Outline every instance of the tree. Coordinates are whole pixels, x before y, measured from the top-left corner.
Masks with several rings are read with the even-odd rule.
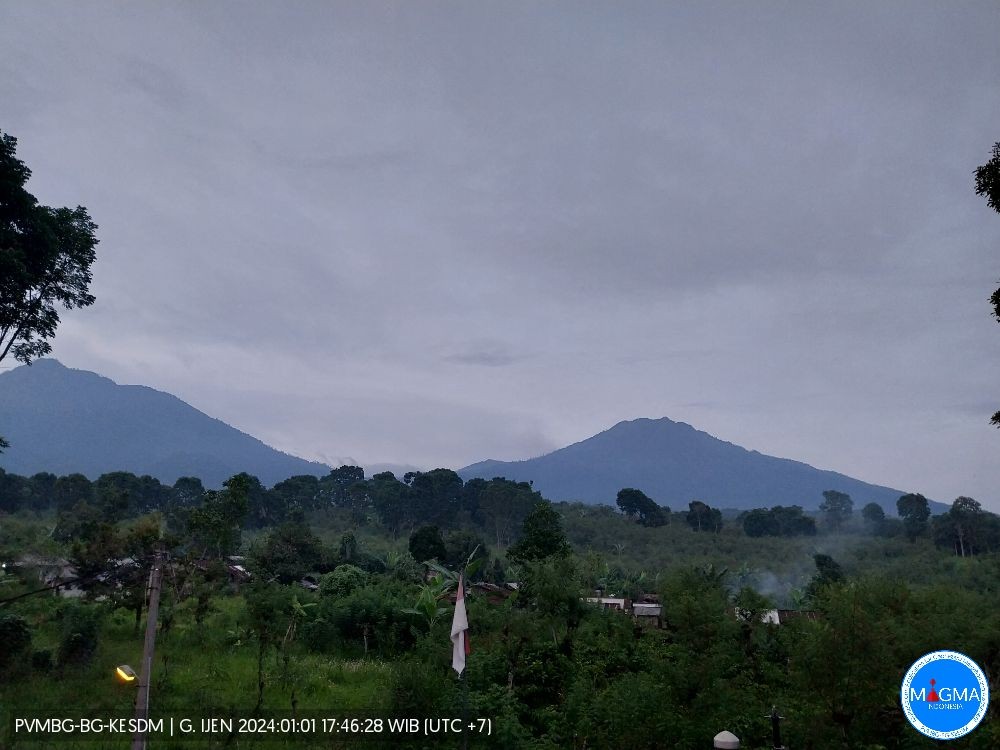
[[[403,526],[414,521],[411,502],[411,490],[408,485],[398,480],[392,472],[385,472],[374,475],[370,483],[370,493],[373,506],[381,524],[389,530],[395,539],[398,535]]]
[[[976,194],[987,197],[987,206],[1000,214],[1000,142],[994,144],[992,158],[984,165],[978,167],[975,172],[975,178]],[[993,314],[1000,323],[1000,287],[993,292],[989,301],[993,308]],[[1000,410],[992,416],[991,422],[1000,428]]]
[[[322,544],[305,523],[285,522],[269,532],[263,542],[254,545],[251,554],[255,567],[268,578],[273,577],[284,584],[299,580],[320,566],[323,556]]]
[[[341,564],[336,567],[334,571],[325,574],[320,578],[319,591],[322,596],[341,597],[347,596],[355,590],[364,586],[368,579],[368,574],[360,568],[350,564]]]
[[[54,500],[54,488],[57,478],[54,474],[47,472],[38,472],[30,478],[30,483],[28,503],[31,508],[37,511],[41,511],[52,507]]]
[[[356,483],[364,481],[364,469],[358,466],[348,465],[343,465],[336,469],[331,470],[330,474],[319,481],[323,494],[329,503],[336,507],[346,507],[349,501],[348,488]]]
[[[747,511],[741,515],[744,533],[749,537],[776,536],[780,533],[778,529],[776,521],[771,512],[763,508],[758,508]]]
[[[508,550],[508,558],[518,561],[540,560],[554,556],[562,557],[568,555],[571,550],[562,527],[561,517],[548,501],[541,501],[524,520],[522,538]]]
[[[30,482],[19,475],[9,474],[0,468],[0,511],[9,513],[13,513],[26,504],[30,494]]]
[[[522,522],[527,515],[543,497],[526,482],[518,483],[501,478],[493,478],[482,488],[478,496],[477,516],[484,525],[493,528],[497,547],[501,549],[510,542],[511,532],[515,525]]]
[[[464,492],[462,479],[453,471],[448,469],[435,469],[415,475],[410,484],[412,491],[411,503],[419,521],[446,527],[456,526],[463,509]]]
[[[201,502],[205,492],[202,482],[199,478],[193,477],[179,477],[173,485],[173,499],[179,506],[184,507],[194,506]]]
[[[88,504],[93,502],[94,496],[93,486],[87,477],[78,473],[60,477],[54,484],[53,492],[57,510],[66,511],[75,507],[80,503]]]
[[[963,557],[974,555],[978,544],[978,534],[987,516],[979,502],[969,497],[962,496],[955,500],[948,512],[934,519],[933,537],[937,546],[952,547],[957,555]]]
[[[754,509],[742,514],[742,521],[744,532],[749,537],[816,535],[816,525],[814,519],[805,515],[801,506],[775,506],[771,509]]]
[[[62,667],[89,662],[98,647],[100,626],[100,610],[95,606],[74,603],[66,607],[62,612],[63,627],[57,653],[58,664]]]
[[[297,475],[277,483],[271,488],[271,493],[278,502],[279,506],[287,508],[293,504],[298,504],[302,509],[311,510],[320,507],[320,487],[318,478],[311,475]]]
[[[446,554],[442,562],[448,569],[460,571],[469,560],[481,560],[480,569],[488,562],[488,553],[484,541],[476,534],[467,530],[452,530],[444,537]]]
[[[203,555],[211,554],[219,558],[235,553],[239,548],[241,541],[241,527],[248,511],[248,495],[255,479],[244,473],[232,477],[224,482],[224,490],[220,492],[210,491],[205,493],[202,505],[191,510],[188,519],[188,534]]]
[[[431,559],[444,560],[447,553],[439,528],[435,526],[422,526],[411,534],[409,542],[409,550],[414,559],[421,563]]]
[[[4,642],[4,647],[0,652],[0,675],[7,677],[8,672],[12,673],[13,669],[24,656],[29,654],[31,645],[32,637],[31,631],[27,621],[23,617],[9,614],[0,616],[0,642]]]
[[[843,581],[845,577],[841,566],[831,556],[824,554],[814,554],[814,561],[817,571],[807,587],[806,596],[810,601],[815,602],[818,595],[827,586]]]
[[[899,498],[897,502],[897,511],[903,520],[904,530],[908,538],[912,542],[926,530],[930,513],[928,501],[924,496],[914,493],[909,493]]]
[[[285,520],[287,507],[279,496],[268,490],[257,477],[244,472],[236,476],[241,477],[241,491],[245,492],[247,509],[244,521],[246,526],[253,528],[263,528],[280,524]]]
[[[255,582],[245,590],[246,611],[251,629],[258,643],[257,666],[257,700],[254,711],[258,711],[263,704],[265,688],[267,684],[267,673],[264,667],[265,658],[270,648],[279,644],[284,630],[282,624],[293,611],[291,588],[268,582]]]
[[[96,299],[87,291],[92,278],[91,267],[95,259],[96,226],[84,208],[53,208],[42,205],[24,187],[32,172],[16,155],[17,139],[0,131],[0,362],[10,353],[18,361],[26,364],[52,351],[48,340],[54,336],[59,320],[57,305],[70,309],[89,306]]]
[[[667,524],[667,514],[670,508],[664,509],[640,490],[632,488],[624,488],[618,492],[616,500],[617,505],[627,517],[636,519],[641,525],[651,527],[661,526]]]
[[[129,515],[131,511],[139,511],[141,492],[139,478],[130,472],[119,471],[101,475],[93,484],[97,505],[108,522],[115,522]]]
[[[885,511],[880,505],[874,502],[869,502],[862,510],[862,517],[867,526],[876,534],[880,533],[885,522]]]
[[[832,490],[828,490],[823,492],[824,501],[819,506],[820,511],[824,513],[828,524],[832,529],[837,530],[849,519],[853,512],[853,502],[848,494]]]
[[[711,508],[709,505],[699,500],[695,500],[689,503],[689,510],[686,515],[687,522],[691,527],[697,531],[712,531],[717,532],[721,530],[722,526],[722,516],[720,510]]]

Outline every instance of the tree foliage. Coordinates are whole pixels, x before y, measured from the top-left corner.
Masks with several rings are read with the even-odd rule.
[[[994,144],[991,158],[985,164],[978,167],[975,171],[975,184],[976,194],[986,197],[988,207],[1000,214],[1000,142]],[[989,301],[993,309],[993,314],[1000,323],[1000,287],[992,293]],[[1000,428],[1000,410],[992,416],[991,422]]]
[[[491,746],[518,748],[591,747],[624,748],[699,747],[723,726],[739,734],[746,747],[769,747],[768,711],[778,704],[787,746],[821,748],[921,747],[898,706],[899,667],[943,643],[970,655],[994,678],[1000,671],[1000,597],[997,518],[966,497],[930,522],[934,543],[906,544],[895,533],[867,535],[859,524],[845,523],[836,535],[813,536],[817,525],[798,506],[757,509],[720,529],[710,507],[698,523],[643,526],[609,506],[543,503],[527,512],[509,558],[481,540],[495,535],[494,517],[482,513],[483,494],[531,498],[535,491],[504,480],[472,480],[462,487],[463,522],[440,533],[445,556],[429,582],[379,511],[358,523],[350,503],[337,507],[324,500],[304,518],[283,510],[250,544],[253,580],[231,591],[223,561],[187,560],[224,537],[222,547],[240,544],[240,488],[253,483],[241,476],[219,493],[205,493],[199,482],[143,490],[142,477],[108,475],[95,483],[71,482],[80,492],[59,518],[80,539],[54,540],[49,526],[18,510],[0,526],[0,559],[38,543],[61,549],[85,541],[73,562],[96,571],[112,560],[144,559],[151,544],[174,544],[158,652],[174,661],[195,653],[201,678],[192,683],[187,670],[163,669],[156,688],[164,704],[196,698],[205,707],[245,707],[302,710],[332,705],[372,706],[383,695],[388,708],[445,715],[462,699],[450,670],[449,629],[458,570],[468,561],[466,593],[473,648],[461,685],[473,713],[494,718]],[[66,643],[60,650],[61,683],[45,685],[55,699],[86,694],[95,673],[84,663],[96,644],[96,630],[66,620],[81,605],[105,630],[101,658],[135,648],[138,636],[124,633],[115,607],[140,602],[108,578],[86,595],[106,599],[99,607],[30,596],[22,612],[36,645]],[[52,662],[43,649],[35,660],[17,623],[0,644],[17,650],[17,667],[0,680],[0,701],[18,708],[18,692],[39,682],[32,675]],[[172,542],[158,539],[159,516],[133,500],[145,491],[156,501],[193,515],[230,516],[231,524],[208,523]],[[596,588],[638,601],[658,594],[662,627],[641,625],[625,612],[606,610],[587,601]],[[0,491],[54,510],[55,477],[0,476]],[[323,478],[261,489],[290,508],[302,508]],[[1000,736],[987,721],[962,748],[993,748]],[[360,483],[374,502],[376,486],[412,488],[389,474]],[[812,610],[777,626],[764,619],[774,607]],[[517,580],[519,587],[472,584],[479,566],[489,568],[496,584]],[[319,577],[318,593],[299,585],[301,572],[330,570]],[[900,504],[921,516],[921,497],[914,495]],[[8,574],[0,588],[15,591],[26,585]],[[108,508],[119,508],[125,518],[108,518]],[[836,547],[837,560],[815,551]],[[867,509],[861,515],[877,520],[885,514]],[[614,542],[623,553],[609,556]]]
[[[822,493],[824,499],[819,508],[831,528],[835,530],[840,529],[853,513],[853,502],[848,494],[833,490],[827,490]]]
[[[721,530],[723,523],[722,515],[720,509],[714,509],[705,502],[698,500],[694,500],[689,503],[689,509],[686,515],[686,520],[689,526],[697,531],[706,531],[717,532]]]
[[[92,305],[95,299],[89,292],[92,265],[96,256],[96,226],[84,208],[53,208],[39,204],[37,199],[24,188],[32,172],[16,155],[17,139],[0,131],[0,362],[10,353],[18,361],[28,364],[51,351],[49,340],[54,336],[60,319],[57,307],[72,309]]]
[[[98,648],[101,621],[99,608],[94,605],[74,603],[66,606],[60,613],[62,621],[62,630],[57,653],[58,665],[64,668],[89,662]]]
[[[542,499],[541,494],[533,490],[528,482],[515,482],[501,478],[494,478],[488,482],[481,480],[470,480],[476,499],[476,517],[485,525],[491,527],[497,548],[503,548],[510,544],[513,531]]]
[[[202,504],[191,511],[188,520],[188,533],[190,540],[202,555],[211,555],[219,558],[233,554],[239,549],[241,538],[241,528],[248,511],[250,490],[255,486],[254,478],[244,473],[234,476],[225,482],[223,491],[206,491]]]
[[[324,549],[320,541],[312,532],[308,525],[302,522],[285,522],[271,530],[260,544],[256,544],[250,551],[256,573],[268,579],[274,578],[284,583],[300,580],[309,573],[318,572],[325,567]]]
[[[956,556],[964,557],[993,552],[1000,550],[1000,518],[984,510],[979,502],[972,498],[963,496],[956,499],[947,513],[942,514],[933,518],[931,531],[934,542],[938,547],[952,550]]]
[[[409,552],[417,562],[424,562],[430,560],[444,560],[447,552],[440,530],[437,526],[429,525],[418,528],[411,536],[409,542]]]
[[[640,490],[632,488],[624,488],[617,493],[616,503],[623,514],[644,526],[655,527],[667,524],[670,510],[659,505]]]
[[[910,493],[900,497],[897,502],[897,511],[903,522],[905,532],[909,540],[913,542],[926,531],[930,514],[929,502],[922,494]]]
[[[817,531],[814,519],[804,514],[801,506],[775,506],[770,509],[755,509],[742,514],[742,525],[745,534],[750,537],[773,536],[814,536]]]
[[[0,676],[5,677],[17,667],[19,661],[29,652],[32,640],[31,629],[26,619],[20,616],[11,614],[0,614],[0,643],[4,644],[0,651]]]
[[[563,530],[560,515],[548,501],[538,503],[524,520],[522,538],[508,550],[508,558],[517,561],[540,560],[555,556],[564,556],[570,553],[570,547]]]
[[[884,509],[877,503],[872,502],[865,505],[861,514],[866,525],[876,534],[880,532],[885,522],[886,518]]]

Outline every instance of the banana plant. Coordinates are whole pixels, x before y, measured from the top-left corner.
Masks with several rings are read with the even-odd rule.
[[[316,602],[304,604],[300,603],[297,596],[293,596],[292,603],[292,613],[289,624],[282,642],[282,649],[294,640],[299,623],[304,620],[308,609],[316,606]]]
[[[438,574],[434,580],[442,580],[447,587],[447,592],[457,585],[460,575],[460,571],[453,571],[432,560],[426,563],[429,569],[433,570]],[[466,560],[462,568],[461,574],[467,580],[478,572],[481,568],[485,558],[474,559],[479,549],[478,544]]]
[[[436,575],[421,587],[420,593],[414,607],[401,609],[402,612],[419,616],[426,622],[428,633],[441,617],[451,612],[451,607],[440,607],[438,603],[457,587],[460,576],[459,572],[450,570],[434,561],[430,561],[426,563],[429,569],[435,571]],[[466,561],[463,567],[463,575],[467,578],[475,574],[482,566],[483,558],[473,559],[479,548],[478,544]]]
[[[450,608],[439,606],[440,600],[447,595],[450,588],[439,576],[422,586],[420,593],[414,607],[401,609],[404,613],[417,615],[425,621],[428,633],[432,630],[435,623],[450,611]]]

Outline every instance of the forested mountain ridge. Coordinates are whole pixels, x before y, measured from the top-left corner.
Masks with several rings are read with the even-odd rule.
[[[799,505],[808,510],[817,510],[826,490],[848,493],[859,507],[873,501],[895,515],[897,501],[904,491],[867,483],[833,471],[819,469],[798,461],[770,456],[724,441],[687,424],[664,418],[624,421],[592,437],[540,457],[522,461],[508,462],[488,460],[467,466],[458,472],[463,478],[502,476],[516,481],[532,481],[534,488],[551,500],[614,504],[617,491],[624,487],[638,487],[660,504],[676,509],[686,508],[691,500],[700,499],[716,507],[744,509],[778,505]],[[945,508],[935,503],[937,511]]]
[[[228,477],[245,470],[269,486],[295,475],[325,476],[331,468],[283,453],[170,395],[145,386],[120,385],[95,373],[67,368],[54,359],[43,359],[0,375],[0,427],[13,445],[0,456],[0,469],[27,476],[40,471],[63,475],[79,472],[93,479],[107,472],[122,471],[151,475],[170,485],[181,476],[199,476],[207,487],[218,487]],[[765,455],[724,441],[684,423],[664,418],[625,421],[592,437],[537,458],[517,462],[482,461],[457,472],[465,479],[502,477],[534,483],[534,488],[551,500],[614,504],[618,490],[632,486],[645,492],[657,502],[680,511],[696,498],[717,507],[741,510],[778,505],[799,505],[808,510],[817,510],[827,489],[850,494],[858,507],[874,501],[894,515],[902,491],[865,482],[793,460]],[[939,512],[946,508],[932,502],[932,508]]]
[[[61,475],[79,472],[93,479],[107,472],[122,471],[151,475],[170,485],[181,476],[199,476],[208,487],[218,487],[227,478],[244,470],[255,475],[267,486],[295,475],[325,475],[331,470],[327,466],[283,453],[215,418],[206,415],[173,395],[140,385],[122,385],[92,372],[67,368],[55,359],[43,359],[0,375],[0,427],[12,446],[0,456],[0,466],[8,472],[27,475],[45,471]]]

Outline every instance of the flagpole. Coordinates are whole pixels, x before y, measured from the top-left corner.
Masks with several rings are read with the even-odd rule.
[[[468,689],[467,682],[461,673],[459,679],[461,686],[463,710],[462,723],[463,721],[462,740],[462,750],[467,750],[468,724]]]
[[[466,657],[470,651],[468,639],[468,623],[465,606],[464,595],[464,569],[459,577],[456,599],[455,613],[452,624],[451,637],[453,645],[452,665],[458,676],[462,698],[462,750],[467,750],[468,744],[468,687],[463,675],[466,665]]]

